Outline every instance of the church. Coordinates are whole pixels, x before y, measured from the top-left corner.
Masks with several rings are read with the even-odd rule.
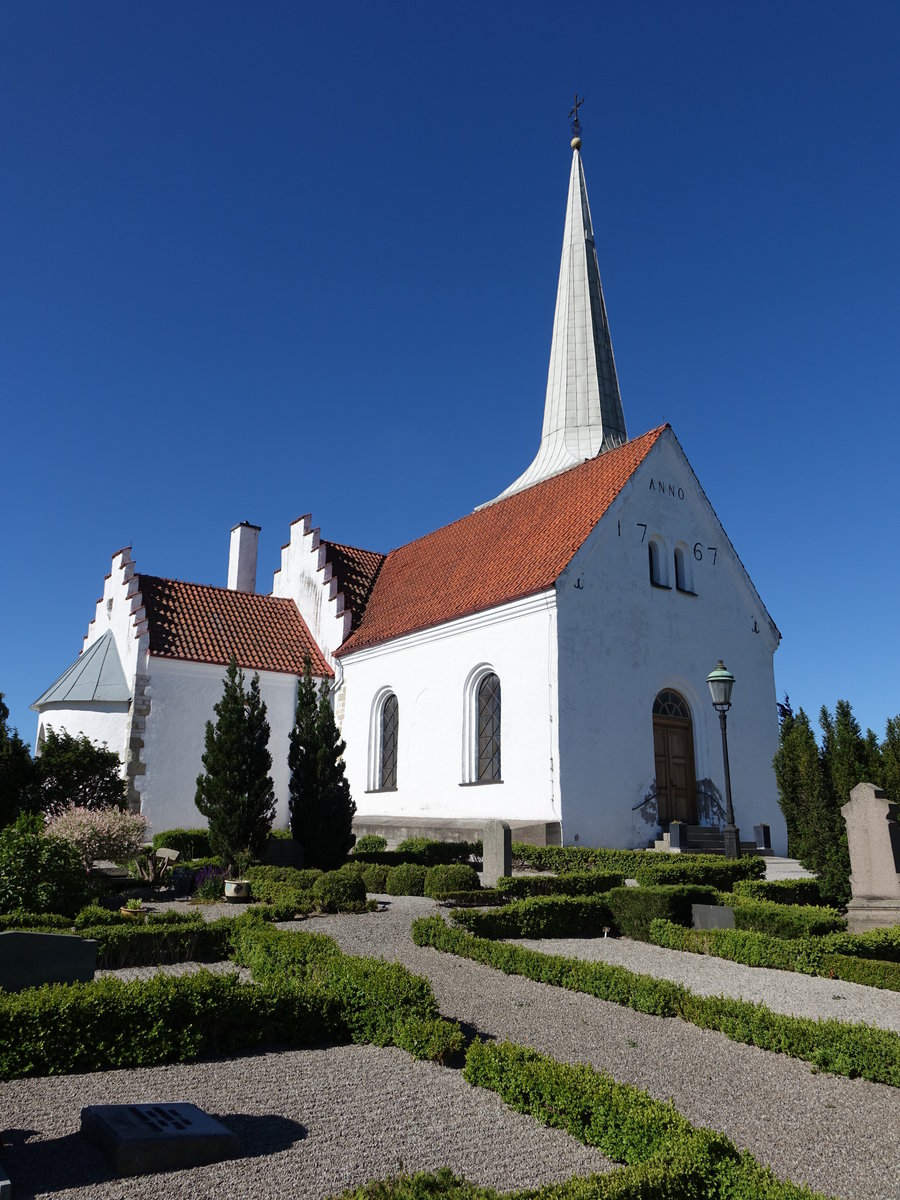
[[[619,847],[647,846],[677,819],[699,834],[724,826],[724,764],[719,721],[705,679],[720,658],[738,679],[728,729],[735,813],[745,841],[754,825],[769,825],[773,853],[786,854],[786,834],[771,766],[778,738],[773,656],[781,637],[668,424],[629,439],[617,377],[576,127],[540,444],[532,464],[499,495],[453,523],[385,554],[325,539],[308,515],[291,524],[269,595],[256,591],[258,528],[245,522],[232,529],[227,588],[142,574],[127,547],[115,553],[78,659],[38,700],[37,753],[49,727],[85,735],[121,754],[131,808],[145,813],[154,831],[203,823],[193,803],[205,735],[231,654],[247,673],[258,672],[269,719],[279,827],[288,826],[288,740],[304,658],[330,685],[360,832],[381,832],[392,842],[410,834],[473,838],[487,819],[505,820],[522,841]]]

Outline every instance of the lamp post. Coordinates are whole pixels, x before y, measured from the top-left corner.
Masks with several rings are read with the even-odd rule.
[[[735,826],[731,787],[726,724],[726,715],[731,706],[731,697],[734,684],[734,677],[725,666],[721,658],[707,678],[713,705],[719,714],[722,738],[726,799],[726,824],[724,832],[724,843],[725,857],[736,858],[740,857],[740,846],[739,831]]]

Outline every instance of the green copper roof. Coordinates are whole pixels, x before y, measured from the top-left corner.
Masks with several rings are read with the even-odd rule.
[[[119,702],[128,703],[131,699],[131,692],[126,680],[112,633],[108,631],[99,639],[90,645],[56,682],[32,704],[32,708],[38,710],[49,703],[86,704],[97,702]]]

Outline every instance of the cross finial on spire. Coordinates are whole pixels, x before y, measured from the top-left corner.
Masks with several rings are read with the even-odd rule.
[[[578,110],[584,102],[584,98],[579,99],[577,92],[574,95],[574,105],[569,115],[573,137],[578,138],[581,136],[581,125]]]

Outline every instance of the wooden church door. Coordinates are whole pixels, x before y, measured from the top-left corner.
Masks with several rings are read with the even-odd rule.
[[[689,708],[679,693],[665,689],[657,695],[653,707],[653,726],[658,818],[661,825],[677,820],[696,825],[697,814],[692,722]]]

